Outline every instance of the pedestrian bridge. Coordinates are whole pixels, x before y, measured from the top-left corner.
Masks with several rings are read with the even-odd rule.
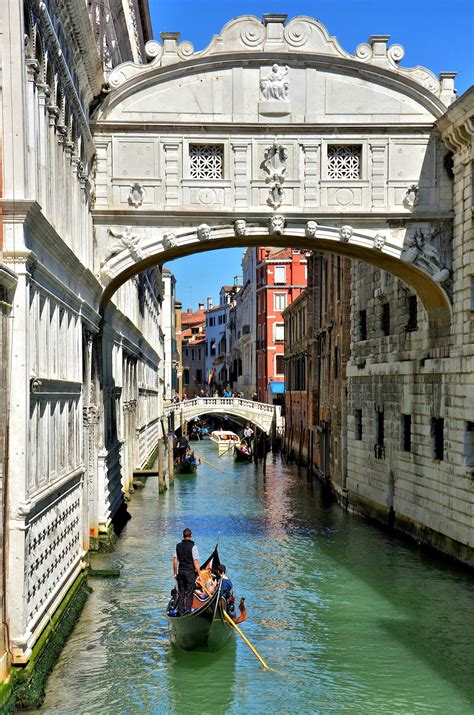
[[[250,422],[266,433],[270,434],[274,420],[277,421],[280,415],[280,407],[247,399],[239,398],[209,397],[200,397],[184,401],[165,407],[165,416],[174,415],[174,423],[175,429],[182,428],[186,423],[199,416],[206,415],[228,415],[246,422]]]

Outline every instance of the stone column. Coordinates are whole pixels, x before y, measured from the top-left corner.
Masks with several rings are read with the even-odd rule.
[[[159,493],[163,493],[166,489],[165,473],[164,466],[164,443],[161,437],[158,442],[158,471],[159,489]]]
[[[169,486],[171,486],[174,480],[174,441],[172,435],[168,435],[168,472]]]
[[[29,198],[38,198],[38,187],[37,174],[38,170],[37,163],[37,147],[36,124],[37,111],[36,88],[36,79],[39,69],[39,62],[35,59],[26,59],[27,73],[27,95],[26,99],[27,103],[27,160],[28,164],[27,173],[27,190]]]
[[[180,205],[181,199],[181,193],[178,173],[179,169],[179,155],[180,143],[164,143],[165,157],[165,202],[166,206],[176,206]]]

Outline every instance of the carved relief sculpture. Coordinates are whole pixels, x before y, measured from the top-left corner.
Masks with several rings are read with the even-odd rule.
[[[339,237],[342,242],[349,242],[350,238],[352,237],[353,231],[352,227],[348,225],[345,225],[340,228],[339,235]]]
[[[275,209],[279,207],[283,201],[284,193],[281,185],[285,179],[287,156],[286,151],[284,147],[274,142],[272,146],[266,149],[262,166],[267,175],[266,182],[271,184],[269,197],[267,199],[267,203]]]
[[[145,193],[143,187],[139,183],[135,183],[130,187],[130,192],[128,198],[128,203],[136,208],[140,207],[143,202]]]
[[[176,238],[175,234],[171,233],[167,233],[169,234],[164,234],[162,238],[162,244],[164,249],[167,250],[175,247],[176,245]]]
[[[260,91],[263,99],[267,101],[288,101],[289,95],[289,69],[286,65],[281,67],[276,63],[272,65],[270,76],[260,81]]]
[[[108,230],[109,234],[115,238],[119,239],[119,241],[113,244],[112,248],[107,260],[116,255],[124,249],[128,249],[130,254],[134,261],[138,262],[144,258],[143,254],[140,248],[140,244],[141,240],[139,236],[132,231],[132,227],[126,227],[126,228],[124,233],[117,233],[110,229]]]
[[[385,236],[381,234],[377,234],[374,238],[374,248],[378,250],[382,250],[385,244],[386,240]]]
[[[203,223],[198,227],[197,231],[197,235],[199,240],[208,240],[210,237],[210,228],[207,224]]]
[[[243,219],[237,219],[234,223],[234,232],[236,237],[243,236],[245,236],[246,232],[246,221]]]
[[[316,236],[317,227],[318,225],[316,221],[312,220],[311,220],[306,223],[305,229],[305,233],[306,237],[313,238]]]
[[[419,198],[419,188],[417,184],[412,184],[407,190],[403,199],[403,206],[410,209],[414,208],[418,204]]]
[[[444,283],[450,278],[450,271],[441,256],[442,249],[440,236],[438,231],[426,237],[421,229],[417,229],[412,236],[407,236],[400,258],[407,263],[415,265],[426,272],[431,276],[432,280],[440,284]],[[438,238],[438,245],[435,244],[434,238]]]
[[[285,220],[283,216],[279,215],[275,215],[270,218],[269,225],[269,231],[270,235],[282,235],[285,225]]]

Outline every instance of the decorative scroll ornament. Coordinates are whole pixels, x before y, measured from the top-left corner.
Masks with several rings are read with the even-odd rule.
[[[385,244],[386,240],[385,236],[381,234],[377,234],[374,238],[374,248],[381,251],[383,248]]]
[[[143,187],[139,183],[135,183],[131,186],[128,198],[128,203],[136,208],[140,207],[143,202],[145,193]]]
[[[349,225],[345,225],[340,228],[339,233],[339,237],[341,241],[346,243],[349,242],[349,241],[353,234],[353,230],[351,226]]]
[[[175,234],[171,233],[167,233],[169,234],[164,234],[162,238],[162,243],[164,250],[168,250],[175,247],[176,245],[176,238]]]
[[[270,235],[282,235],[285,225],[285,220],[283,216],[279,215],[275,215],[270,218],[269,225],[269,231]]]
[[[450,277],[450,270],[445,264],[441,256],[441,245],[440,238],[437,246],[434,240],[438,235],[438,231],[426,237],[421,229],[417,229],[411,237],[407,236],[404,247],[400,255],[401,260],[414,265],[428,273],[435,282],[441,284],[445,283]]]
[[[306,223],[305,229],[305,233],[306,237],[310,238],[314,238],[316,235],[318,225],[316,221],[312,220],[311,220]]]
[[[234,223],[234,232],[236,237],[246,236],[246,221],[243,219],[237,219]]]
[[[208,240],[210,237],[210,228],[207,224],[203,223],[198,227],[197,232],[197,236],[199,240]]]
[[[117,233],[110,229],[108,230],[109,234],[115,238],[119,239],[119,241],[113,244],[112,248],[107,260],[114,256],[124,249],[128,249],[130,254],[134,261],[138,262],[144,258],[143,254],[140,247],[141,238],[133,232],[132,228],[130,226],[126,228],[124,233]]]
[[[289,66],[280,66],[276,63],[272,65],[270,76],[260,81],[260,90],[262,98],[266,101],[288,101],[289,97],[289,90],[290,86],[289,81]]]

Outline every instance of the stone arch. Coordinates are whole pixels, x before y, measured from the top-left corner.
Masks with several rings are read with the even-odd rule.
[[[405,231],[387,231],[383,234],[344,225],[338,226],[319,225],[309,220],[303,228],[300,224],[285,224],[285,219],[278,215],[262,221],[259,225],[247,223],[241,218],[233,225],[222,225],[210,226],[203,224],[196,228],[180,229],[174,233],[128,227],[108,230],[116,240],[111,254],[101,265],[100,278],[104,286],[100,310],[103,314],[107,304],[118,288],[135,275],[152,266],[199,252],[224,248],[269,245],[327,252],[365,262],[393,274],[416,292],[426,311],[431,326],[449,325],[451,317],[450,300],[440,281],[450,272],[434,264],[430,275],[428,259],[420,266],[416,261],[421,261],[419,248],[412,246],[413,236],[407,238]]]

